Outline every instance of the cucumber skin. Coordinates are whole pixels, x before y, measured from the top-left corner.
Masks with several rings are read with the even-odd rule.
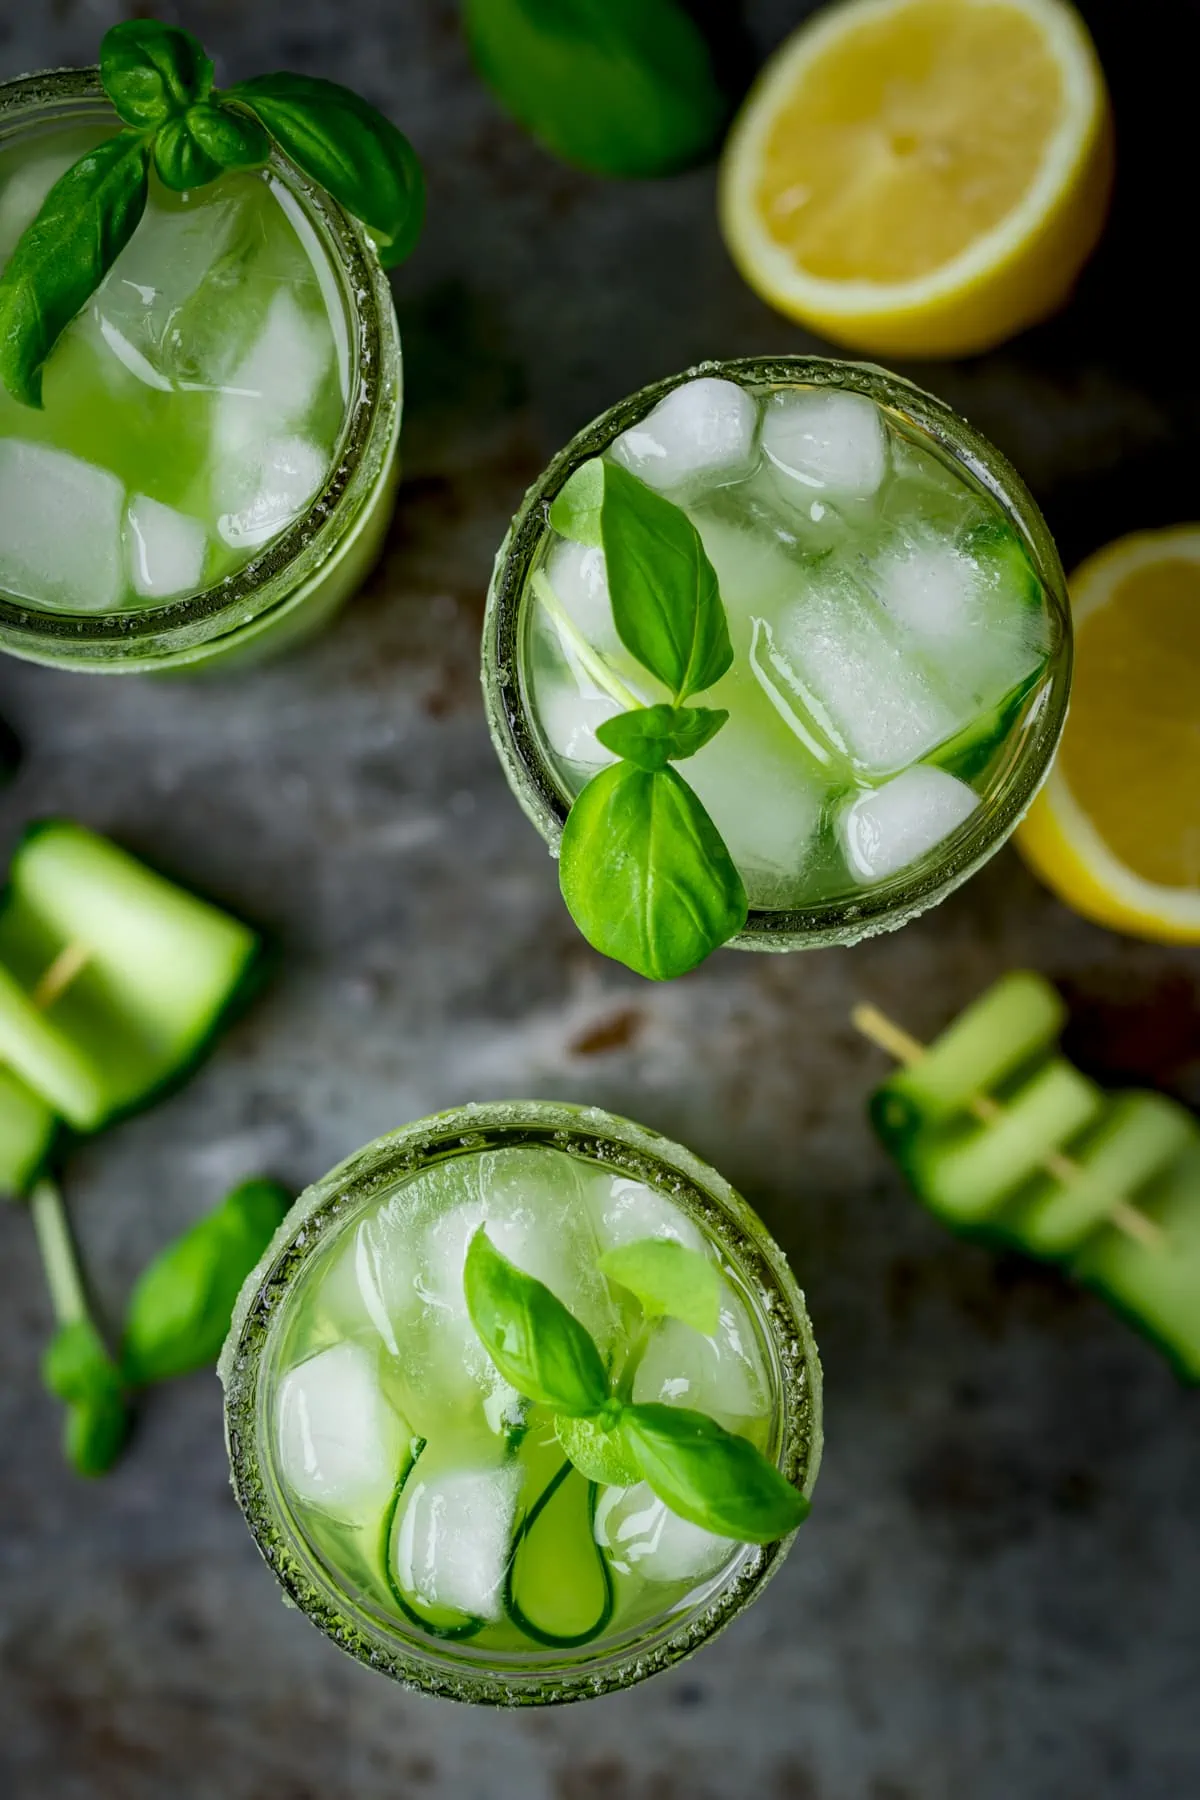
[[[110,1106],[96,1121],[83,1128],[66,1124],[66,1142],[86,1138],[170,1096],[183,1086],[212,1049],[218,1036],[243,1013],[269,982],[281,960],[280,949],[266,933],[178,881],[175,877],[98,833],[88,833],[116,849],[150,873],[241,926],[248,936],[245,954],[222,999],[195,1034],[189,1046],[171,1068],[132,1099]],[[72,820],[51,816],[27,823],[14,848],[10,868],[16,871],[23,853],[40,838],[63,830],[87,832]],[[0,894],[0,912],[5,907],[12,876]]]
[[[44,1100],[7,1068],[0,1067],[0,1199],[22,1200],[54,1158],[60,1135],[60,1120]]]

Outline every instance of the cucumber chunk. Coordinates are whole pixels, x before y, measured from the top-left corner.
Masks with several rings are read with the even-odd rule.
[[[56,1133],[58,1121],[52,1108],[12,1071],[0,1065],[0,1197],[20,1198],[28,1191],[47,1160]]]
[[[554,1647],[573,1647],[591,1642],[608,1626],[614,1607],[613,1585],[606,1558],[595,1541],[594,1528],[597,1487],[565,1460],[525,1517],[517,1533],[507,1581],[506,1608],[514,1624],[535,1642]]]
[[[1157,1344],[1187,1382],[1200,1382],[1200,1144],[1199,1140],[1187,1148],[1172,1168],[1138,1194],[1138,1208],[1161,1227],[1165,1241],[1157,1246],[1145,1246],[1111,1225],[1103,1228],[1089,1240],[1072,1266],[1075,1276],[1108,1299],[1136,1327]]]
[[[31,830],[17,851],[0,920],[0,961],[11,974],[0,992],[0,1053],[79,1130],[90,1130],[141,1102],[183,1071],[200,1051],[255,957],[259,940],[249,928],[153,872],[114,845],[73,823],[53,820]],[[87,947],[88,962],[42,1019],[26,997],[62,950],[73,943]]]
[[[45,1015],[33,1005],[27,992],[6,968],[0,964],[0,1062],[16,1074],[75,1128],[87,1132],[102,1123],[106,1109],[104,1080],[97,1062],[83,1051],[54,1018]]]
[[[1105,1102],[1102,1092],[1064,1060],[1055,1057],[1025,1083],[994,1122],[944,1130],[926,1129],[910,1144],[904,1160],[910,1178],[927,1205],[953,1223],[973,1224],[988,1218],[1035,1174],[1047,1155],[1060,1148],[1099,1117]]]
[[[1120,1200],[1134,1200],[1143,1186],[1168,1169],[1198,1135],[1194,1120],[1181,1106],[1156,1093],[1131,1092],[1116,1096],[1098,1125],[1072,1153],[1081,1173],[1076,1180],[1064,1181],[1049,1175],[1037,1179],[1027,1194],[1017,1196],[1006,1220],[1015,1238],[1034,1254],[1056,1258],[1077,1249],[1089,1234],[1104,1223]]]
[[[871,1117],[877,1131],[888,1146],[904,1141],[921,1126],[946,1120],[966,1107],[972,1098],[989,1092],[1056,1042],[1066,1019],[1065,1006],[1054,988],[1034,972],[1016,971],[1000,979],[961,1014],[936,1040],[920,1062],[898,1071],[871,1098]]]

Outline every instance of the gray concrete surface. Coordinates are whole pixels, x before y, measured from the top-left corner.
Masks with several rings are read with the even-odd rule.
[[[1030,963],[1066,983],[1079,1012],[1074,1049],[1110,1079],[1151,1079],[1200,1105],[1200,956],[1120,940],[1068,916],[1006,851],[961,894],[901,935],[850,951],[773,960],[723,953],[687,981],[656,990],[589,953],[560,907],[552,866],[510,797],[488,745],[477,692],[477,639],[490,556],[526,483],[573,428],[621,393],[703,356],[809,347],[739,284],[716,237],[711,170],[641,187],[607,186],[555,166],[501,119],[468,70],[450,0],[200,0],[164,10],[197,29],[233,74],[291,65],[358,85],[409,128],[430,170],[430,232],[398,283],[408,363],[407,480],[383,567],[343,621],[319,644],[243,684],[161,688],[2,666],[0,705],[28,746],[25,770],[0,800],[5,845],[30,814],[73,812],[279,932],[283,974],[185,1092],[86,1150],[70,1169],[69,1195],[100,1299],[111,1319],[147,1256],[242,1173],[267,1167],[300,1185],[385,1127],[466,1098],[537,1093],[596,1101],[684,1138],[758,1204],[807,1287],[828,1374],[828,1448],[814,1516],[770,1593],[699,1659],[629,1695],[537,1717],[480,1714],[404,1694],[344,1658],[279,1601],[226,1488],[216,1379],[194,1378],[154,1394],[120,1472],[88,1488],[60,1464],[57,1414],[36,1380],[48,1316],[26,1220],[0,1216],[0,1791],[11,1800],[811,1800],[1189,1800],[1200,1791],[1199,1402],[1101,1305],[1024,1262],[997,1259],[949,1238],[907,1195],[864,1129],[863,1098],[883,1065],[848,1029],[850,1003],[871,995],[918,1031],[932,1031],[1003,968]],[[972,416],[1018,460],[1039,492],[1069,560],[1123,529],[1193,516],[1200,381],[1169,347],[1189,342],[1191,295],[1169,192],[1193,157],[1182,1],[1146,0],[1134,36],[1113,1],[1089,8],[1118,94],[1123,180],[1109,243],[1067,315],[986,359],[915,373]],[[112,0],[2,0],[0,73],[91,58]],[[759,55],[808,8],[794,0],[754,0],[743,15]]]

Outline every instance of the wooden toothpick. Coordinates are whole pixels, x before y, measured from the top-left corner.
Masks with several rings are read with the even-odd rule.
[[[30,995],[31,1004],[40,1011],[46,1011],[61,997],[86,967],[91,955],[89,948],[78,940],[67,944],[43,973]]]
[[[926,1046],[869,1003],[860,1003],[852,1009],[851,1018],[855,1028],[872,1042],[905,1066],[914,1066],[926,1056]],[[1127,1200],[1119,1198],[1108,1212],[1109,1221],[1147,1248],[1161,1248],[1166,1236],[1158,1225]],[[1065,1185],[1071,1185],[1085,1173],[1078,1163],[1060,1151],[1052,1151],[1043,1158],[1040,1167]],[[990,1095],[976,1094],[967,1103],[967,1110],[984,1124],[992,1124],[1003,1115],[1004,1107]]]

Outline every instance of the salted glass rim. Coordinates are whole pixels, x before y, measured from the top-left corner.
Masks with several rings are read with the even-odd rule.
[[[46,609],[0,587],[0,646],[17,653],[99,658],[104,651],[150,659],[214,643],[282,608],[328,564],[358,519],[386,465],[370,455],[384,429],[391,438],[401,404],[399,343],[388,281],[360,224],[273,145],[267,168],[300,205],[337,280],[345,313],[351,357],[343,423],[326,480],[297,520],[241,568],[211,586],[156,604],[97,614]],[[117,119],[95,67],[51,69],[0,83],[0,144],[39,124],[102,116]]]
[[[723,1570],[688,1611],[633,1626],[606,1642],[559,1652],[503,1652],[421,1637],[348,1596],[297,1527],[274,1475],[269,1406],[274,1376],[270,1358],[288,1325],[287,1300],[300,1269],[356,1217],[403,1181],[440,1160],[502,1146],[531,1145],[555,1149],[656,1181],[726,1253],[752,1304],[771,1355],[779,1408],[776,1446],[778,1466],[810,1494],[819,1468],[822,1438],[821,1370],[805,1302],[784,1256],[752,1209],[718,1173],[685,1148],[604,1110],[546,1101],[511,1101],[461,1107],[412,1124],[363,1148],[300,1197],[241,1293],[219,1367],[226,1391],[226,1433],[235,1493],[260,1552],[292,1600],[327,1635],[357,1659],[420,1691],[481,1704],[512,1705],[568,1702],[629,1686],[689,1655],[726,1626],[759,1594],[786,1556],[791,1537],[761,1549],[750,1547]]]
[[[524,600],[529,577],[548,529],[548,509],[578,466],[603,451],[674,389],[701,376],[719,376],[753,388],[787,384],[838,388],[866,395],[933,442],[990,494],[1019,534],[1044,589],[1055,635],[1043,683],[1024,720],[1026,736],[995,794],[917,865],[853,895],[788,909],[751,909],[746,926],[726,947],[774,952],[847,943],[900,927],[945,898],[980,868],[1012,833],[1046,777],[1066,718],[1074,646],[1065,577],[1053,539],[1032,494],[1008,458],[964,418],[935,396],[876,364],[823,357],[783,355],[708,360],[648,385],[598,415],[566,444],[528,491],[497,554],[487,601],[482,645],[482,678],[489,729],[511,789],[555,857],[570,803],[532,726],[523,673]]]

